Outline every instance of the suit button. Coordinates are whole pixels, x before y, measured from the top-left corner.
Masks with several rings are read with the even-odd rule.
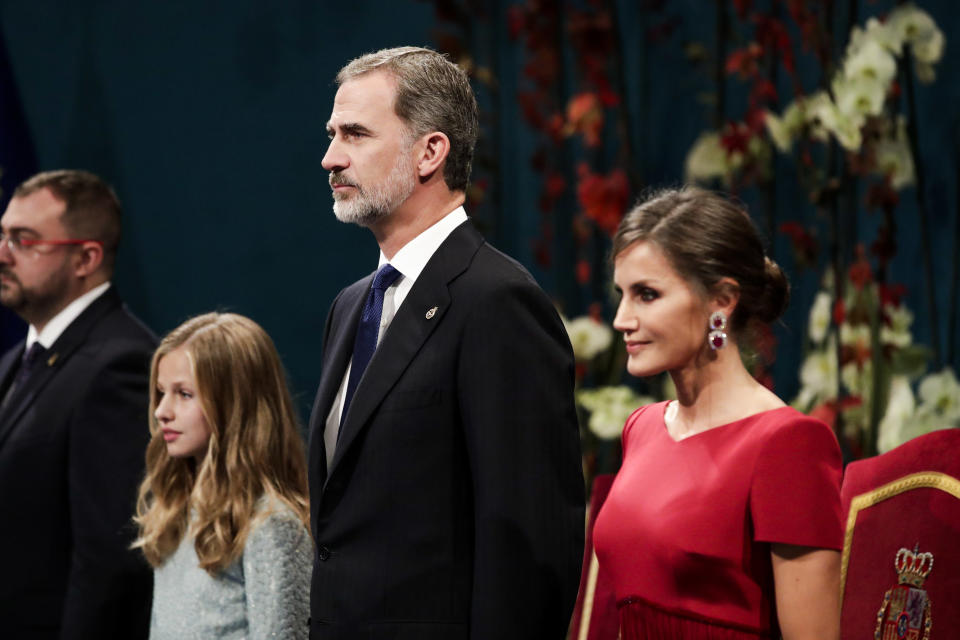
[[[317,556],[320,561],[327,561],[331,554],[330,550],[326,546],[320,545],[317,550]]]

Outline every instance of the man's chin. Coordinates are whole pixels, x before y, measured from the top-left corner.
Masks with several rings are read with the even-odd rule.
[[[22,298],[9,289],[6,285],[0,285],[0,305],[16,312],[22,305]]]
[[[358,211],[353,208],[345,207],[338,207],[336,202],[334,208],[334,213],[339,222],[346,223],[355,224],[362,227],[368,227],[389,215],[382,212],[366,210],[362,211]]]

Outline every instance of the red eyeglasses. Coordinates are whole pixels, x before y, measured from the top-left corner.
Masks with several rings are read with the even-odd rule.
[[[21,253],[39,246],[51,246],[56,247],[60,246],[81,245],[90,242],[92,242],[102,246],[102,242],[94,239],[56,239],[48,240],[23,238],[19,234],[15,233],[8,235],[0,233],[0,247],[5,243],[12,253]]]

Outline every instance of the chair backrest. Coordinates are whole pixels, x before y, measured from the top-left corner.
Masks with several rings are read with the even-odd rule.
[[[960,429],[947,429],[918,437],[883,455],[850,463],[846,470],[841,491],[846,530],[842,560],[842,639],[917,640],[960,637]]]
[[[586,540],[579,593],[576,601],[567,640],[616,640],[619,636],[619,620],[612,580],[599,565],[594,549],[592,536],[595,520],[611,488],[615,474],[604,474],[595,477],[591,493],[586,533]]]

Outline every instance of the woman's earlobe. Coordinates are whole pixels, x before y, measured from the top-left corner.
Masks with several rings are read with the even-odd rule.
[[[740,290],[739,283],[735,280],[726,276],[718,282],[714,289],[715,292],[713,298],[715,309],[724,312],[727,317],[731,317],[739,301],[740,295]]]

